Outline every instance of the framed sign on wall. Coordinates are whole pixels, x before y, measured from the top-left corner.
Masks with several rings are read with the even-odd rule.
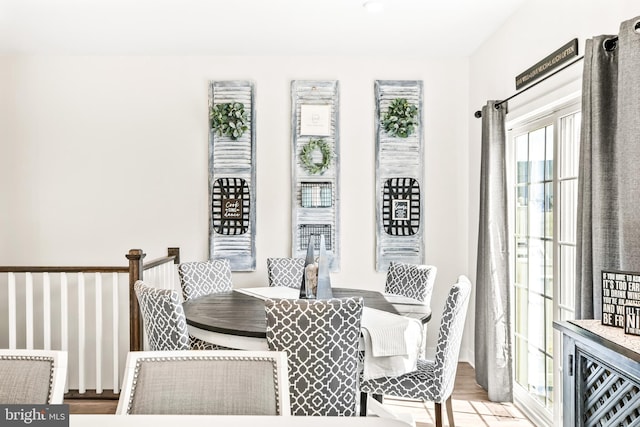
[[[624,328],[626,333],[640,335],[640,316],[638,316],[640,305],[640,272],[609,271],[603,270],[601,274],[602,284],[602,325]]]

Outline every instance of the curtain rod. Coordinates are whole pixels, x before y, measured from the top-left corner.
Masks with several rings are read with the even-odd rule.
[[[563,70],[576,63],[580,61],[584,58],[584,54],[583,56],[579,57],[578,58],[555,71],[527,87],[507,98],[496,103],[495,106],[496,109],[499,109],[501,105],[539,84]],[[475,118],[481,118],[483,113],[479,110],[474,113]]]

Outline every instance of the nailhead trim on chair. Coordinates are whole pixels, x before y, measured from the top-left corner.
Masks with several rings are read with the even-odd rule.
[[[48,402],[51,402],[53,395],[53,383],[54,375],[55,361],[53,358],[44,356],[27,356],[5,355],[0,355],[0,359],[5,360],[27,360],[46,361],[51,363],[51,366],[49,378],[49,387]]]
[[[134,398],[140,370],[142,363],[140,362],[158,362],[177,361],[200,360],[204,361],[208,360],[221,361],[266,361],[272,363],[274,384],[274,392],[276,400],[276,408],[280,409],[279,391],[277,364],[272,358],[240,356],[225,356],[221,357],[201,356],[168,357],[164,358],[157,357],[141,358],[137,359],[132,382],[131,393],[127,406],[127,413],[130,413]]]

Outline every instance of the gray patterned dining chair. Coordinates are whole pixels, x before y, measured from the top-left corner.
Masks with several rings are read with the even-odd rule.
[[[122,387],[116,411],[116,415],[141,414],[206,415],[290,415],[289,393],[286,356],[283,352],[263,351],[201,351],[187,350],[183,351],[151,351],[129,352],[127,359]]]
[[[0,349],[0,403],[7,405],[12,404],[63,404],[67,372],[67,352],[58,350],[8,349]]]
[[[139,280],[134,285],[134,289],[139,305],[148,342],[151,350],[157,351],[176,350],[190,350],[190,340],[187,328],[186,320],[179,293],[173,290],[155,288]]]
[[[267,269],[269,286],[281,286],[299,289],[301,285],[304,270],[305,258],[267,258]]]
[[[217,259],[213,260],[180,263],[178,266],[178,273],[183,294],[184,300],[188,301],[194,298],[215,293],[229,291],[233,289],[230,263],[228,259]]]
[[[230,291],[233,287],[230,263],[228,259],[215,259],[217,260],[200,261],[180,263],[178,266],[178,273],[184,300],[187,301],[202,296],[220,292]],[[190,348],[203,350],[224,349],[226,348],[202,340],[190,334]]]
[[[363,303],[363,299],[351,297],[322,300],[267,299],[265,303],[267,330],[267,340],[270,350],[285,351],[288,359],[291,407],[292,415],[313,416],[352,416],[357,414],[358,382],[358,351]]]
[[[430,307],[437,270],[436,266],[396,262],[391,261],[387,273],[385,287],[385,293],[410,298],[421,302],[425,305]],[[426,350],[425,348],[428,329],[426,322],[423,326],[423,346],[421,350],[421,355],[424,356]]]
[[[430,305],[435,280],[437,273],[437,269],[435,266],[414,264],[398,262],[391,262],[387,272],[385,287],[385,293],[404,296],[410,298],[420,301],[427,305]]]
[[[394,377],[382,377],[361,382],[361,392],[366,393],[435,402],[436,427],[442,427],[442,403],[445,403],[450,427],[454,425],[451,397],[453,391],[461,342],[471,290],[471,285],[466,277],[460,276],[449,292],[441,319],[437,346],[434,361],[419,358],[416,371]]]

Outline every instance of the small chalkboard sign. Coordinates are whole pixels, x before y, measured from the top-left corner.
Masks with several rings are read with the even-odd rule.
[[[409,218],[410,204],[409,206],[410,200],[406,199],[392,199],[392,220],[397,221],[405,221],[411,219]]]
[[[636,272],[606,271],[602,270],[602,324],[605,325],[624,328],[626,333],[633,333],[637,331],[640,335],[640,273]],[[632,310],[637,307],[639,310]],[[626,326],[629,321],[629,327]],[[633,332],[626,332],[630,330]]]
[[[633,335],[640,335],[640,307],[637,306],[625,305],[625,333]]]

